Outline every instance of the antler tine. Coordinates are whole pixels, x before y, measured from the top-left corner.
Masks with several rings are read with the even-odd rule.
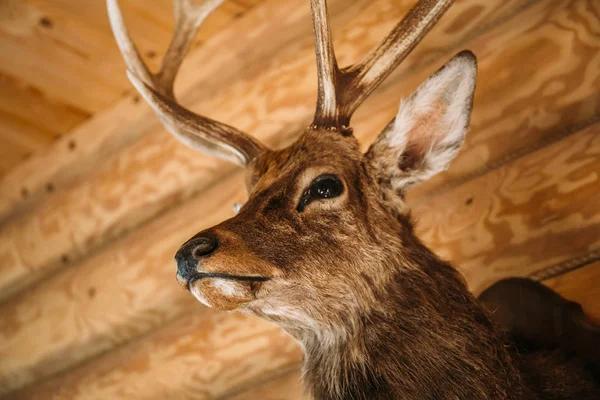
[[[255,139],[227,125],[191,112],[141,80],[131,72],[127,71],[128,77],[138,91],[142,95],[157,114],[165,127],[181,141],[189,146],[200,150],[208,154],[213,155],[242,166],[248,165],[254,157],[265,149],[263,145]]]
[[[173,36],[162,62],[160,70],[156,73],[152,73],[142,59],[126,28],[117,0],[107,0],[108,13],[113,32],[128,69],[127,74],[132,83],[154,110],[169,132],[189,146],[243,166],[247,165],[260,153],[265,150],[264,146],[254,138],[230,126],[193,113],[176,103],[173,91],[173,86],[176,75],[196,32],[204,20],[224,0],[207,0],[199,4],[192,4],[190,0],[174,0],[175,27]]]
[[[169,97],[174,98],[173,91],[174,80],[181,64],[198,29],[207,16],[225,0],[208,0],[199,4],[192,4],[190,0],[173,0],[174,16],[174,33],[161,65],[159,72],[155,74],[151,73],[141,57],[126,28],[119,5],[117,0],[107,0],[108,12],[112,28],[119,47],[129,70],[135,73],[152,85],[154,89]]]
[[[110,23],[118,46],[128,69],[145,80],[152,83],[154,82],[154,76],[149,70],[147,66],[142,59],[126,28],[122,14],[117,0],[107,0],[107,9]]]
[[[313,127],[326,126],[329,121],[337,121],[339,116],[339,111],[337,101],[338,94],[337,91],[340,73],[334,51],[331,35],[326,0],[311,0],[311,7],[313,19],[313,27],[317,65],[318,83],[318,88],[317,107],[313,123]]]
[[[348,102],[348,112],[352,113],[366,98],[406,57],[412,50],[424,37],[452,4],[455,0],[420,0],[396,26],[378,47],[365,57],[363,61],[343,71],[354,76],[352,89],[357,93]]]
[[[225,0],[208,0],[200,4],[192,4],[190,0],[174,0],[174,7],[175,23],[174,34],[163,60],[160,71],[157,75],[159,81],[159,85],[163,87],[165,92],[172,94],[174,80],[180,66],[198,29],[207,16]]]
[[[420,0],[394,28],[383,41],[360,62],[340,70],[335,59],[330,33],[325,0],[311,0],[315,38],[319,84],[319,92],[313,128],[325,128],[351,132],[349,125],[352,114],[358,107],[401,62],[422,39],[441,17],[455,0]]]

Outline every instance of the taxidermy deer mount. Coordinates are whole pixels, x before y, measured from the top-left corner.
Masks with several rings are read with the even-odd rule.
[[[339,69],[333,48],[325,0],[311,0],[318,70],[318,92],[315,119],[295,143],[281,150],[271,150],[246,133],[183,108],[174,100],[173,81],[194,35],[205,17],[223,1],[208,0],[200,4],[175,0],[175,33],[158,74],[148,71],[127,32],[116,0],[107,0],[111,24],[126,63],[128,77],[171,133],[189,146],[245,167],[249,199],[234,218],[201,232],[182,245],[176,255],[178,282],[201,302],[216,309],[246,311],[278,324],[299,342],[304,352],[303,377],[308,391],[317,399],[459,398],[480,399],[534,398],[490,318],[468,291],[459,273],[432,253],[416,238],[404,196],[408,188],[447,168],[463,142],[470,118],[477,69],[475,55],[466,51],[458,54],[401,103],[398,113],[364,155],[360,152],[350,124],[352,113],[421,40],[454,1],[450,0],[420,0],[379,46],[358,63]]]

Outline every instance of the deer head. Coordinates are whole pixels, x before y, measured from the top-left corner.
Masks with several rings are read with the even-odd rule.
[[[360,152],[350,125],[351,116],[358,106],[405,57],[450,6],[451,0],[420,0],[384,41],[361,62],[343,69],[338,68],[332,45],[325,0],[311,0],[318,71],[318,102],[313,122],[293,145],[280,150],[268,149],[250,136],[229,126],[192,113],[176,103],[172,91],[174,77],[195,32],[204,17],[222,1],[210,0],[198,5],[185,1],[175,1],[176,31],[160,71],[153,75],[142,62],[126,31],[116,0],[108,0],[109,15],[117,41],[126,61],[130,80],[155,111],[168,130],[186,144],[245,167],[249,199],[235,217],[199,233],[183,244],[177,253],[177,281],[205,305],[220,309],[249,311],[279,324],[297,338],[308,330],[326,331],[331,326],[348,323],[349,309],[366,309],[399,269],[418,269],[422,250],[413,234],[408,210],[402,198],[408,188],[445,169],[457,153],[469,123],[476,73],[476,59],[470,52],[461,52],[419,87],[414,94],[401,103],[398,113],[364,155]]]

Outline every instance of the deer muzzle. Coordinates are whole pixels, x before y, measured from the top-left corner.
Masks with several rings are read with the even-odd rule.
[[[237,281],[264,282],[270,279],[268,277],[252,275],[244,273],[232,273],[226,269],[222,271],[210,271],[205,268],[209,258],[220,248],[221,241],[215,232],[209,231],[203,231],[193,237],[181,246],[177,252],[175,258],[177,265],[177,282],[184,288],[188,290],[198,280],[206,278],[216,278]]]

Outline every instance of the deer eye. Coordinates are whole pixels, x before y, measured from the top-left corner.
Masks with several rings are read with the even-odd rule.
[[[343,185],[337,177],[333,175],[324,175],[315,179],[311,184],[310,189],[310,193],[313,198],[328,199],[338,197],[343,191]]]
[[[344,186],[338,177],[334,175],[322,175],[313,180],[309,188],[306,189],[303,194],[297,209],[299,211],[303,211],[308,204],[314,200],[323,199],[329,199],[337,197],[341,195],[344,189]]]

